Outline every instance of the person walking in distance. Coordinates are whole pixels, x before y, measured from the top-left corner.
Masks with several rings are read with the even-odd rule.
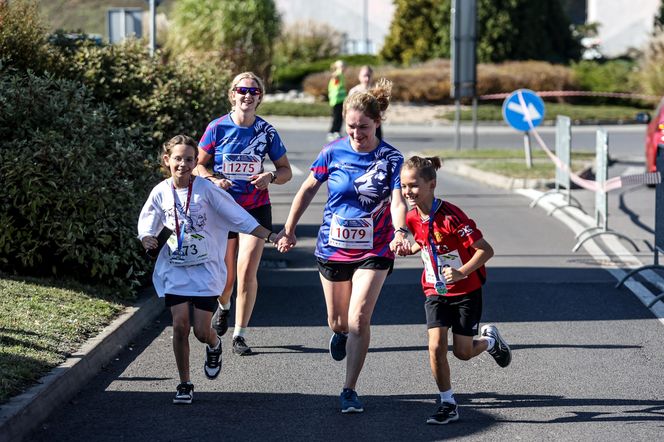
[[[373,85],[373,70],[370,65],[365,65],[360,68],[358,76],[359,83],[349,90],[348,94],[349,96],[355,93],[360,92],[365,92],[369,90]],[[382,125],[378,125],[376,129],[376,137],[382,140]]]
[[[207,180],[192,175],[198,154],[197,143],[189,137],[180,134],[163,145],[162,164],[171,176],[154,187],[141,211],[138,222],[138,237],[146,251],[157,254],[153,277],[153,283],[158,296],[163,298],[173,317],[173,349],[180,380],[173,403],[178,404],[192,404],[194,386],[191,381],[189,363],[190,306],[193,305],[193,322],[194,334],[200,342],[206,344],[206,355],[203,367],[205,376],[212,380],[220,374],[222,347],[221,340],[211,325],[211,318],[217,304],[217,294],[225,286],[226,272],[224,260],[228,232],[230,228],[266,240],[276,241],[277,235],[262,226],[226,193]],[[165,228],[167,241],[159,250],[158,237]]]
[[[331,66],[332,72],[328,84],[328,99],[332,114],[332,120],[330,130],[327,136],[327,141],[330,142],[340,137],[340,133],[343,120],[342,114],[343,110],[343,103],[347,93],[345,83],[345,78],[344,74],[346,67],[345,61],[337,60]]]
[[[208,178],[216,185],[225,190],[263,226],[272,230],[272,215],[268,187],[286,183],[292,178],[292,172],[284,146],[275,128],[256,114],[265,91],[263,81],[252,72],[243,72],[234,78],[227,94],[233,109],[230,113],[214,120],[208,125],[199,143],[198,175]],[[242,233],[230,232],[226,257],[228,278],[219,298],[219,305],[213,317],[213,326],[222,337],[228,329],[228,317],[234,285],[237,278],[237,292],[235,322],[232,345],[234,354],[243,356],[253,354],[246,340],[248,327],[257,297],[258,288],[257,273],[264,246],[264,240]],[[267,156],[273,162],[275,171],[266,171],[263,165]],[[208,164],[212,162],[212,171],[208,170]]]
[[[394,249],[398,255],[408,255],[420,252],[424,265],[421,283],[426,298],[424,303],[427,323],[430,366],[439,391],[440,401],[435,413],[426,420],[427,424],[446,424],[459,418],[458,407],[452,391],[450,369],[447,359],[448,343],[448,330],[453,330],[453,355],[462,360],[468,360],[486,351],[493,357],[499,366],[506,367],[511,363],[511,350],[495,325],[484,325],[481,329],[481,336],[477,337],[482,311],[482,286],[486,278],[485,263],[493,256],[494,251],[474,222],[461,209],[449,202],[434,196],[436,184],[436,171],[442,166],[439,157],[425,158],[414,156],[406,161],[401,171],[401,187],[403,195],[412,208],[407,214],[406,221],[408,228],[413,234],[414,244],[406,240],[396,245]]]
[[[337,361],[346,360],[346,375],[340,398],[342,414],[362,412],[364,407],[355,390],[370,345],[370,323],[372,314],[385,279],[392,270],[394,257],[390,244],[395,247],[404,239],[406,206],[400,191],[399,173],[403,160],[402,154],[394,147],[375,137],[375,129],[381,122],[381,113],[388,107],[392,83],[382,80],[371,90],[349,96],[342,107],[347,135],[325,146],[311,166],[311,172],[296,194],[289,213],[278,249],[283,252],[290,250],[296,243],[296,225],[324,182],[328,189],[322,224],[318,235],[315,253],[326,303],[328,324],[333,332],[329,345],[330,356]]]

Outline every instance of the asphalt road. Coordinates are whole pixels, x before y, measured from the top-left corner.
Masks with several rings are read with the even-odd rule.
[[[485,287],[483,323],[495,322],[513,349],[513,363],[503,370],[486,354],[465,363],[450,356],[453,382],[462,420],[447,426],[427,426],[424,419],[433,411],[437,392],[428,367],[426,333],[419,281],[420,267],[418,257],[399,259],[382,292],[374,314],[370,352],[357,388],[367,410],[361,415],[341,415],[338,400],[343,381],[345,364],[333,361],[326,350],[330,334],[326,326],[324,302],[311,251],[325,196],[321,191],[299,227],[299,247],[285,256],[268,247],[259,276],[260,290],[248,340],[256,354],[248,358],[231,355],[229,335],[224,338],[224,361],[221,376],[214,382],[203,378],[203,347],[192,338],[192,369],[195,394],[192,406],[172,406],[171,402],[178,379],[172,354],[170,317],[166,312],[71,401],[54,414],[28,439],[37,441],[184,440],[394,440],[427,441],[460,438],[467,440],[659,440],[664,429],[663,326],[626,288],[614,289],[615,279],[582,250],[573,255],[574,235],[568,228],[542,210],[528,208],[529,200],[510,191],[492,188],[442,172],[439,176],[439,194],[461,207],[474,218],[498,254],[488,265],[488,282]],[[315,128],[305,127],[295,133],[285,127],[280,130],[289,147],[289,159],[302,171],[290,184],[273,189],[274,221],[284,220],[291,200],[325,134],[311,135]],[[649,189],[641,188],[626,194],[627,206],[643,212],[634,218],[618,211],[614,220],[648,239],[653,217],[648,213]],[[610,206],[621,208],[616,195]],[[308,131],[309,139],[297,142]]]

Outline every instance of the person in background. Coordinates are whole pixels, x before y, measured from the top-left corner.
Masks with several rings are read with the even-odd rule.
[[[228,97],[232,106],[231,112],[209,123],[199,143],[199,153],[196,174],[211,180],[214,184],[225,190],[264,227],[272,230],[272,216],[268,188],[273,185],[283,184],[291,180],[292,174],[285,148],[275,128],[255,114],[265,92],[263,81],[251,72],[244,72],[234,77],[228,92]],[[244,233],[230,232],[226,256],[228,276],[225,286],[219,297],[219,306],[213,318],[213,326],[222,337],[228,329],[228,318],[234,284],[237,276],[237,292],[235,322],[232,344],[234,354],[243,356],[253,354],[245,339],[258,292],[257,272],[264,248],[264,241]],[[274,163],[275,171],[267,171],[263,168],[266,156]],[[212,171],[207,169],[212,162]]]
[[[224,261],[228,231],[232,229],[254,236],[263,241],[267,240],[276,241],[277,235],[262,226],[233,200],[231,196],[214,185],[209,181],[192,175],[198,154],[197,143],[189,137],[180,134],[163,145],[162,164],[171,176],[154,187],[141,211],[138,222],[138,237],[146,251],[158,250],[159,244],[157,237],[164,228],[173,232],[158,252],[153,275],[153,283],[158,296],[163,298],[173,317],[173,349],[180,380],[173,403],[178,404],[192,404],[194,386],[191,381],[189,363],[190,305],[193,305],[193,322],[194,334],[200,342],[206,344],[206,354],[203,368],[205,376],[210,379],[216,378],[221,370],[222,343],[220,338],[211,326],[211,317],[217,305],[217,295],[226,283],[226,269]]]
[[[445,424],[458,420],[459,415],[451,384],[450,369],[447,359],[448,347],[448,330],[453,330],[453,355],[464,361],[473,358],[486,351],[492,356],[500,367],[507,367],[511,361],[511,351],[494,324],[481,327],[481,336],[476,339],[482,312],[482,286],[486,278],[484,265],[494,254],[493,249],[471,219],[458,207],[434,196],[436,184],[436,171],[442,164],[438,157],[424,158],[413,156],[406,161],[401,170],[401,184],[402,194],[412,208],[406,218],[408,229],[412,232],[415,243],[411,246],[407,240],[395,245],[394,249],[398,255],[408,255],[420,252],[424,265],[421,283],[426,298],[424,303],[426,315],[430,366],[439,391],[440,402],[435,413],[426,420],[428,424]]]
[[[332,72],[331,77],[328,83],[328,99],[332,114],[332,123],[327,138],[328,143],[340,137],[341,128],[343,119],[342,115],[343,109],[343,103],[347,94],[344,74],[346,67],[345,61],[337,60],[331,66]]]
[[[327,198],[315,252],[327,308],[327,322],[333,332],[329,345],[330,356],[337,361],[346,360],[346,375],[340,398],[342,413],[357,413],[365,410],[355,388],[369,348],[371,317],[384,282],[393,267],[394,255],[391,249],[404,239],[406,204],[401,194],[399,173],[403,160],[402,154],[394,147],[375,137],[375,127],[381,124],[381,113],[388,107],[392,83],[381,79],[372,89],[349,96],[343,104],[343,116],[348,136],[336,140],[325,146],[311,166],[311,172],[296,194],[287,219],[278,248],[282,253],[290,250],[296,243],[295,229],[299,220],[323,184],[327,182]]]
[[[373,69],[369,65],[365,65],[360,68],[358,76],[359,83],[352,88],[350,90],[348,94],[349,96],[355,93],[360,92],[367,92],[373,85]],[[377,126],[376,131],[376,137],[382,140],[382,124]]]

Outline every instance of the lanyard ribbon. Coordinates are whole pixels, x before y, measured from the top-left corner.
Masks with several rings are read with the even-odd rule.
[[[190,204],[193,185],[193,179],[190,178],[187,194],[187,199],[183,214],[184,217],[182,229],[180,226],[178,215],[178,209],[177,207],[178,199],[175,187],[172,182],[172,189],[174,201],[174,207],[175,229],[178,247],[178,253],[181,253],[182,247],[184,240],[184,225],[186,222],[186,217],[189,210]]]
[[[434,198],[431,211],[429,218],[428,240],[429,244],[428,248],[433,270],[435,281],[434,287],[438,294],[443,295],[447,293],[447,287],[439,272],[438,261],[438,256],[435,243],[434,242],[434,217],[436,212],[441,206],[443,201],[438,199]]]

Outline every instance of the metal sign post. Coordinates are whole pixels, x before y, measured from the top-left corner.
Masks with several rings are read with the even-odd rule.
[[[451,39],[452,43],[451,52],[452,71],[451,76],[451,95],[454,99],[456,108],[455,117],[455,141],[456,149],[460,151],[460,98],[469,97],[476,98],[476,44],[477,0],[453,0],[451,7]],[[474,145],[476,145],[476,113],[474,110],[473,117]]]

